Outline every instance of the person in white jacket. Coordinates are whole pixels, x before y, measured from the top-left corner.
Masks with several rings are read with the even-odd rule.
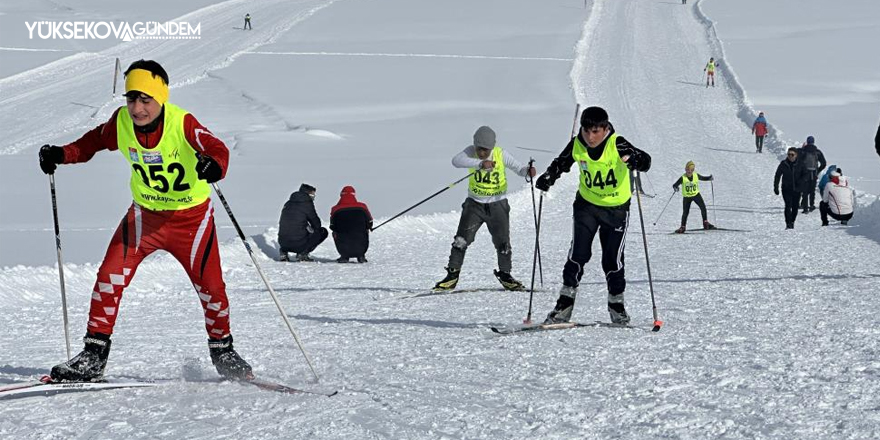
[[[820,211],[822,226],[828,226],[828,216],[840,221],[842,225],[847,225],[848,221],[853,217],[855,202],[855,194],[853,189],[849,186],[847,177],[843,176],[840,167],[831,172],[830,178],[827,184],[825,185],[820,204]]]
[[[464,202],[458,229],[451,248],[446,277],[435,285],[434,290],[452,290],[456,287],[467,248],[474,240],[478,229],[485,223],[491,235],[497,254],[499,269],[494,273],[506,290],[524,290],[523,284],[511,276],[512,262],[512,253],[509,235],[509,207],[507,199],[507,169],[521,176],[532,178],[536,175],[535,167],[521,164],[508,152],[501,149],[496,143],[496,134],[489,126],[482,126],[475,132],[473,145],[467,147],[452,159],[452,165],[457,168],[469,168],[472,173],[469,180],[468,198]]]

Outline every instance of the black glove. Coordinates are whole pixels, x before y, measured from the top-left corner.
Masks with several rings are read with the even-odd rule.
[[[547,192],[554,182],[554,178],[553,180],[548,173],[544,173],[538,178],[535,185],[537,189]]]
[[[50,145],[43,145],[39,151],[39,163],[40,167],[45,174],[53,174],[57,167],[57,164],[63,163],[64,159],[64,154],[63,149],[64,148]]]
[[[631,170],[637,170],[637,161],[634,156],[630,155],[626,163],[627,167]]]
[[[774,191],[775,195],[779,195],[780,193],[779,189],[775,187],[774,186]]]
[[[205,180],[209,183],[214,183],[220,180],[222,176],[222,170],[219,164],[211,158],[205,155],[199,155],[199,159],[196,168],[197,175],[199,179]]]
[[[679,187],[677,186],[673,186],[673,189],[675,193],[679,192]]]

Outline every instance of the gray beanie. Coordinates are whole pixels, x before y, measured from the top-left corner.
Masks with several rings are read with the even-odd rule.
[[[478,148],[491,149],[495,148],[496,140],[496,134],[490,127],[486,126],[482,126],[477,129],[474,135],[474,146]]]

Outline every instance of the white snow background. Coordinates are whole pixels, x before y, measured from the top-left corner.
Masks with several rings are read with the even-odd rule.
[[[246,386],[192,381],[193,369],[212,377],[199,302],[181,267],[165,253],[148,258],[124,295],[107,372],[108,377],[175,380],[154,388],[31,398],[0,402],[0,438],[603,438],[868,439],[880,437],[880,321],[876,297],[880,270],[880,207],[861,186],[877,178],[878,159],[870,145],[876,126],[880,63],[868,53],[880,38],[880,5],[870,2],[759,2],[595,1],[463,1],[350,0],[185,2],[153,1],[150,8],[88,0],[39,2],[11,0],[0,6],[0,382],[29,381],[65,359],[48,181],[37,166],[37,150],[42,143],[64,144],[105,120],[123,101],[110,96],[114,60],[157,59],[171,74],[171,98],[226,141],[233,155],[222,188],[316,365],[322,381],[315,384],[245,250],[218,203],[217,220],[226,233],[220,247],[237,349],[262,377],[296,386],[341,390],[334,398],[277,394]],[[408,300],[396,297],[427,290],[442,276],[466,188],[461,185],[373,233],[368,265],[275,263],[278,212],[303,180],[318,186],[317,208],[326,220],[340,188],[351,183],[381,221],[466,174],[448,164],[481,124],[496,129],[500,145],[523,160],[533,155],[542,170],[568,140],[575,104],[605,106],[618,132],[655,158],[644,186],[657,197],[642,199],[656,298],[664,329],[651,334],[651,304],[636,202],[627,239],[627,307],[640,329],[583,329],[497,337],[487,326],[520,321],[526,314],[528,294],[489,290]],[[86,164],[60,167],[56,174],[73,348],[80,349],[94,276],[113,230],[131,201],[120,153],[103,152]],[[799,216],[795,231],[783,231],[782,199],[772,194],[772,176],[784,146],[798,143],[813,133],[829,160],[853,174],[861,202],[850,226],[819,227],[818,212]],[[202,22],[201,40],[112,42],[28,39],[24,20],[166,20]],[[554,304],[568,247],[576,179],[569,173],[545,197],[542,230],[544,286],[535,293],[534,316],[541,319]],[[717,180],[701,188],[717,225],[750,231],[669,235],[678,224],[682,204],[677,196],[657,221],[687,160]],[[529,281],[534,238],[531,197],[526,183],[510,185],[514,276]],[[494,250],[484,229],[467,255],[459,289],[496,288]],[[596,258],[586,268],[574,317],[578,321],[606,320],[604,279]],[[766,111],[774,129],[766,154],[756,155],[749,128],[757,107]],[[724,60],[716,89],[701,87],[701,69],[711,55]],[[828,35],[817,40],[797,30],[807,20]],[[337,255],[329,240],[314,252],[324,262]],[[252,14],[254,31],[240,31],[244,13]]]

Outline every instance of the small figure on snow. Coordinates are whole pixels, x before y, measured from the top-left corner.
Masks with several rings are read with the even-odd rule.
[[[848,221],[853,217],[855,204],[855,193],[852,187],[849,186],[848,179],[842,174],[842,170],[832,165],[823,177],[823,181],[827,180],[824,186],[820,188],[821,198],[819,209],[822,223],[822,226],[828,226],[828,216],[840,221],[842,225],[847,225]]]
[[[763,111],[759,113],[753,124],[752,132],[755,136],[756,150],[757,153],[762,153],[763,143],[764,145],[764,139],[768,132],[767,126],[767,122]]]
[[[193,115],[169,102],[168,75],[159,63],[149,59],[133,62],[125,73],[125,81],[127,105],[116,110],[109,120],[88,132],[75,142],[61,147],[45,145],[39,151],[41,169],[47,174],[53,174],[57,164],[88,162],[99,150],[120,151],[131,171],[130,186],[133,202],[114,234],[98,272],[92,294],[84,350],[73,358],[52,368],[52,381],[97,381],[102,379],[109,354],[112,335],[124,289],[129,285],[143,259],[160,249],[172,254],[184,267],[201,301],[212,362],[221,376],[234,379],[249,379],[253,377],[250,365],[234,350],[230,327],[229,304],[223,279],[211,198],[211,184],[224,178],[230,154],[224,143],[199,123]]]
[[[695,165],[692,160],[686,163],[685,172],[672,186],[674,191],[678,192],[680,186],[683,186],[682,192],[683,200],[683,211],[681,221],[681,226],[674,232],[681,233],[685,233],[691,203],[696,203],[700,209],[703,222],[703,230],[715,229],[717,228],[708,221],[706,206],[699,189],[699,181],[714,181],[713,175],[704,176],[695,172]]]
[[[346,186],[341,190],[339,202],[331,208],[329,229],[333,231],[333,236],[336,247],[340,255],[336,262],[343,263],[347,262],[352,258],[356,258],[358,263],[366,263],[365,254],[369,246],[369,234],[373,224],[373,219],[367,205],[357,200],[355,190],[352,186]]]
[[[785,215],[786,229],[793,229],[798,212],[798,207],[802,192],[807,184],[808,175],[803,165],[798,159],[798,148],[790,147],[787,152],[787,157],[780,162],[775,173],[773,188],[776,195],[780,195],[780,190],[779,186],[781,181],[782,187],[782,194],[785,204]]]
[[[280,248],[280,261],[290,261],[288,253],[296,253],[296,261],[307,262],[314,261],[309,254],[328,237],[328,230],[321,226],[321,221],[316,212],[314,202],[316,195],[316,188],[303,182],[298,191],[293,193],[283,207],[279,222],[278,240]]]
[[[252,30],[251,23],[251,17],[249,13],[247,13],[244,18],[245,20],[243,30]]]
[[[704,73],[705,71],[707,75],[706,80],[706,87],[708,88],[711,80],[711,87],[715,87],[714,77],[716,68],[718,68],[718,64],[714,59],[714,57],[711,57],[707,64],[704,68]]]
[[[819,174],[826,166],[826,160],[821,150],[815,145],[815,141],[813,136],[808,136],[805,143],[802,146],[799,152],[799,159],[802,163],[808,175],[801,202],[801,208],[804,214],[815,210],[815,195],[817,182]]]
[[[535,168],[523,165],[509,153],[497,145],[495,132],[489,126],[480,126],[473,136],[473,145],[467,147],[452,159],[453,166],[457,168],[470,168],[472,173],[469,179],[468,196],[462,206],[462,211],[457,231],[452,244],[447,267],[447,275],[435,285],[434,290],[451,290],[456,287],[467,248],[474,240],[478,230],[485,222],[491,236],[497,254],[498,270],[493,272],[506,290],[524,290],[522,283],[512,277],[512,250],[509,235],[509,213],[510,209],[507,198],[507,184],[506,170],[511,170],[521,176],[533,178],[536,174]]]
[[[598,233],[602,251],[602,263],[608,290],[608,310],[613,323],[628,324],[630,319],[624,307],[624,292],[626,284],[624,265],[624,240],[628,226],[631,195],[630,170],[649,171],[651,163],[650,155],[636,148],[616,132],[609,121],[607,112],[599,107],[587,107],[581,115],[581,128],[578,135],[569,142],[561,153],[536,182],[536,188],[546,192],[564,172],[568,172],[576,163],[579,174],[579,186],[573,206],[573,235],[571,247],[563,271],[563,285],[554,309],[547,316],[545,323],[561,323],[570,321],[579,283],[584,272],[584,265],[591,260],[593,239]]]

